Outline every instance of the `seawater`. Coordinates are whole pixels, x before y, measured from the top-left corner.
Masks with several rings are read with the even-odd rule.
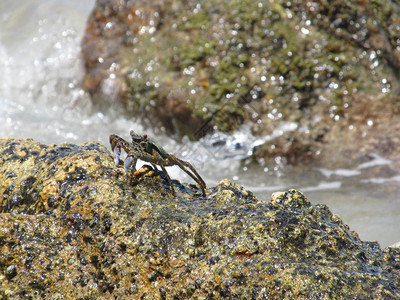
[[[81,87],[83,72],[80,56],[80,42],[83,35],[87,18],[94,5],[95,0],[30,0],[8,1],[2,0],[0,6],[0,137],[30,138],[47,144],[64,142],[77,144],[89,141],[96,141],[108,146],[108,137],[112,132],[128,139],[130,129],[152,135],[153,129],[144,127],[135,120],[122,117],[115,108],[107,112],[98,112],[93,109],[89,97]],[[361,239],[380,242],[381,246],[385,247],[400,241],[398,226],[400,222],[400,197],[398,193],[400,184],[400,177],[396,176],[372,177],[365,176],[372,169],[392,162],[376,155],[370,159],[369,165],[361,165],[355,168],[334,170],[305,168],[302,172],[294,172],[278,162],[272,169],[245,163],[254,146],[277,137],[286,131],[294,130],[296,125],[288,123],[277,124],[277,130],[265,137],[253,137],[246,125],[233,135],[218,133],[210,134],[198,142],[183,141],[177,142],[165,136],[158,136],[159,142],[168,150],[193,163],[209,186],[214,186],[219,180],[226,178],[239,183],[255,193],[259,198],[268,199],[273,192],[295,188],[303,191],[309,200],[314,203],[327,204],[334,214],[338,214],[351,229],[359,233]],[[172,167],[171,176],[180,180],[191,181],[182,171]]]

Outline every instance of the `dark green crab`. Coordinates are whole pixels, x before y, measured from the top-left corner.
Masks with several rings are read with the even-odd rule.
[[[178,166],[192,178],[199,186],[204,197],[205,195],[206,184],[201,177],[190,163],[180,159],[173,155],[167,153],[165,149],[158,145],[152,140],[145,135],[142,136],[137,134],[132,130],[130,133],[132,139],[132,143],[130,143],[116,135],[110,135],[110,141],[112,150],[114,154],[116,166],[120,164],[120,159],[121,149],[123,149],[127,154],[124,164],[124,171],[134,173],[136,170],[136,164],[138,159],[151,163],[156,171],[157,169],[156,165],[159,165],[165,175],[174,195],[176,194],[170,177],[165,168],[169,166]]]

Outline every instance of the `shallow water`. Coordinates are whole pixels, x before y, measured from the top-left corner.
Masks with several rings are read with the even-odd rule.
[[[95,0],[71,0],[67,2],[60,0],[47,1],[43,0],[2,0],[0,6],[0,137],[32,138],[43,143],[80,143],[92,140],[108,145],[108,135],[113,132],[127,139],[131,128],[140,133],[145,130],[136,120],[119,117],[118,112],[113,109],[106,113],[95,112],[91,106],[88,95],[81,89],[80,84],[83,73],[79,59],[80,43],[87,18]],[[312,202],[327,204],[333,213],[338,214],[351,229],[357,231],[363,240],[378,240],[384,248],[400,240],[398,225],[400,221],[400,179],[399,175],[368,176],[377,167],[393,163],[378,156],[372,156],[369,164],[346,170],[305,169],[300,172],[283,167],[278,161],[275,167],[271,169],[251,165],[242,160],[250,155],[252,147],[294,128],[294,124],[283,123],[277,125],[276,131],[269,136],[258,138],[253,137],[245,126],[233,136],[221,134],[210,135],[196,143],[185,141],[178,143],[166,137],[158,137],[159,142],[168,150],[192,162],[204,177],[208,185],[212,186],[224,178],[236,181],[252,191],[259,197],[265,199],[269,198],[272,192],[295,188],[303,191]],[[179,179],[190,181],[180,170],[173,168],[170,175]],[[152,129],[145,129],[151,137]]]

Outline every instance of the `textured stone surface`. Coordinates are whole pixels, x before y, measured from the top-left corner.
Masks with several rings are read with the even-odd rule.
[[[356,298],[393,299],[400,297],[400,251],[397,247],[381,250],[378,243],[364,242],[324,205],[311,205],[302,193],[294,190],[274,193],[269,201],[257,199],[250,191],[224,180],[207,190],[207,197],[203,197],[195,185],[182,184],[176,181],[177,198],[172,196],[165,181],[157,175],[146,176],[135,186],[131,186],[122,168],[114,166],[112,155],[103,146],[96,143],[87,143],[79,146],[68,144],[47,146],[30,140],[0,139],[0,295],[5,298],[42,297],[57,299],[88,297],[107,299],[113,297],[181,299],[188,298],[285,298],[352,299]]]
[[[321,159],[333,164],[348,164],[372,150],[399,161],[400,133],[399,123],[400,33],[399,4],[390,0],[338,1],[222,1],[140,1],[98,0],[89,18],[85,36],[81,42],[86,71],[84,87],[90,92],[95,103],[121,102],[128,115],[143,117],[151,126],[164,127],[167,131],[189,136],[196,139],[216,128],[223,131],[234,131],[243,123],[250,123],[254,135],[269,135],[283,122],[292,122],[298,127],[293,131],[284,133],[280,138],[269,141],[253,152],[255,157],[269,163],[278,155],[291,164],[302,163]]]

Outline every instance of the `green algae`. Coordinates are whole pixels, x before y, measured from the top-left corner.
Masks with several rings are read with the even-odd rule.
[[[199,118],[204,122],[210,118],[221,131],[232,131],[248,119],[240,102],[254,85],[260,86],[265,94],[274,97],[276,106],[283,112],[284,118],[293,112],[285,112],[295,108],[303,110],[319,104],[318,98],[321,93],[331,102],[331,106],[340,107],[339,115],[343,115],[345,108],[341,103],[344,97],[347,104],[351,104],[353,96],[360,90],[368,94],[380,94],[380,88],[378,72],[371,76],[369,55],[360,44],[347,43],[345,34],[333,34],[326,23],[328,15],[307,19],[307,15],[313,16],[316,12],[308,9],[298,2],[272,2],[236,1],[230,2],[230,10],[223,9],[223,2],[210,3],[205,1],[195,2],[188,1],[185,10],[165,3],[165,10],[172,9],[172,19],[164,19],[165,27],[160,27],[154,35],[143,36],[135,45],[135,55],[130,59],[124,59],[130,66],[136,66],[135,60],[139,56],[143,62],[149,62],[160,57],[165,69],[158,61],[151,71],[140,70],[141,77],[127,81],[129,94],[137,96],[127,97],[128,107],[133,111],[140,111],[154,101],[156,105],[162,105],[163,91],[167,94],[176,88],[181,92],[182,102],[188,102],[188,108],[194,117]],[[346,21],[356,16],[355,22],[361,25],[363,8],[351,2],[333,12],[331,5],[323,2],[317,6],[317,12],[322,13],[328,11],[338,20]],[[166,90],[153,85],[154,81],[168,83]],[[387,11],[376,17],[382,20],[389,15]],[[340,27],[351,32],[353,24],[345,28],[342,22]],[[293,105],[293,95],[297,95],[297,104]],[[382,73],[388,73],[382,63]],[[256,70],[263,70],[258,74],[251,74]],[[282,78],[278,85],[275,78]],[[188,67],[193,69],[184,75]],[[149,44],[148,39],[156,40]],[[227,95],[234,95],[227,100]],[[228,101],[230,108],[225,108]]]
[[[358,128],[362,131],[368,130],[362,116],[354,116],[362,98],[373,103],[383,101],[391,107],[397,107],[400,73],[399,46],[400,19],[395,12],[399,9],[397,4],[389,0],[356,2],[348,1],[257,1],[187,1],[183,3],[172,1],[120,4],[113,0],[97,8],[88,21],[89,26],[83,42],[83,52],[88,69],[85,82],[95,101],[102,99],[102,82],[112,74],[116,76],[114,100],[122,101],[128,115],[142,118],[145,124],[164,128],[166,132],[198,139],[212,130],[232,131],[249,122],[254,134],[267,135],[283,121],[296,122],[298,136],[304,128],[310,133],[304,137],[304,146],[319,154],[332,137],[333,128]],[[111,35],[95,29],[105,21],[112,22],[119,34]],[[256,151],[257,155],[268,152],[271,143],[265,143],[263,151]],[[98,64],[96,55],[99,51],[106,63]],[[284,157],[295,156],[281,148]],[[98,41],[98,46],[93,46],[93,39]],[[294,144],[293,150],[303,146]],[[136,17],[131,11],[141,12]],[[397,123],[394,119],[387,124]]]

